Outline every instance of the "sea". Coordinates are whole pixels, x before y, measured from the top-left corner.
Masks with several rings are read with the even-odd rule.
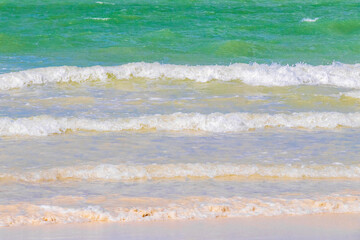
[[[0,0],[0,228],[23,225],[66,224],[111,222],[115,223],[153,221],[190,221],[198,219],[291,216],[330,214],[360,213],[360,5],[358,0],[152,0],[101,0]]]

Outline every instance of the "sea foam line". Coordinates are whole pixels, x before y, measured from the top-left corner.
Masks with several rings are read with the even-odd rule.
[[[111,19],[109,18],[102,18],[96,17],[98,18],[84,18],[86,19],[95,20],[106,21]]]
[[[149,207],[137,207],[134,200],[134,207],[124,207],[102,208],[101,206],[93,205],[77,208],[48,205],[37,205],[25,203],[14,205],[0,205],[0,226],[8,226],[56,223],[73,223],[96,222],[134,222],[179,219],[208,219],[222,217],[240,217],[263,216],[302,215],[332,213],[360,213],[360,198],[356,196],[325,196],[323,197],[308,199],[296,199],[290,200],[275,198],[254,199],[237,197],[227,198],[189,197],[177,200],[155,199],[149,199],[150,202]],[[151,206],[155,202],[159,202],[158,206]],[[142,202],[147,202],[144,198]]]
[[[107,5],[115,5],[115,3],[107,2],[105,2],[97,1],[96,4]]]
[[[318,17],[313,19],[311,18],[304,18],[300,21],[303,22],[316,22],[319,18]]]
[[[307,85],[330,85],[349,88],[360,88],[360,64],[348,64],[334,63],[330,65],[322,65],[314,66],[306,64],[297,64],[292,66],[275,64],[268,65],[255,63],[251,64],[238,63],[227,66],[216,65],[198,66],[177,65],[153,63],[148,63],[138,62],[118,66],[110,67],[95,66],[91,67],[73,67],[69,66],[40,68],[3,74],[0,75],[0,90],[5,90],[37,84],[68,82],[101,81],[108,81],[111,79],[132,79],[136,78],[157,79],[170,79],[191,80],[199,82],[207,82],[213,80],[225,81],[240,80],[249,85],[276,86]]]
[[[100,132],[113,131],[180,131],[197,131],[217,133],[223,133],[240,132],[259,129],[270,128],[322,129],[334,129],[343,127],[352,128],[360,128],[360,113],[317,112],[306,112],[287,114],[274,114],[238,113],[224,114],[220,113],[205,114],[195,113],[177,113],[166,115],[153,115],[128,118],[105,119],[67,118],[56,118],[49,116],[39,116],[27,118],[20,118],[16,119],[5,117],[0,118],[0,136],[47,136],[53,134],[63,134],[69,131],[96,131]]]
[[[0,174],[0,180],[5,181],[16,181],[30,183],[34,183],[54,181],[69,181],[74,180],[99,181],[117,181],[140,180],[165,179],[182,178],[217,178],[222,177],[253,178],[276,178],[285,180],[289,178],[294,179],[335,179],[339,178],[346,179],[360,179],[360,165],[344,165],[326,164],[328,165],[308,164],[226,164],[206,163],[202,164],[198,163],[190,163],[186,164],[162,164],[140,165],[118,165],[104,164],[93,166],[60,167],[48,169],[19,172],[12,171],[11,173],[5,172]]]

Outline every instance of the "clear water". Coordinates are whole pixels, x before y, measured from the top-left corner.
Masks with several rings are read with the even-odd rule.
[[[360,6],[357,1],[154,1],[54,1],[4,1],[0,5],[0,227],[27,224],[93,222],[105,221],[113,222],[253,216],[301,215],[323,213],[360,213],[360,171],[359,156],[360,109]],[[81,68],[58,67],[53,66],[77,66]]]
[[[101,2],[86,0],[73,1],[61,0],[41,1],[34,0],[18,1],[2,0],[0,10],[0,39],[1,43],[0,52],[1,71],[5,72],[38,67],[70,65],[80,66],[105,65],[117,65],[125,63],[142,61],[181,64],[226,64],[240,62],[248,62],[291,64],[302,62],[313,64],[329,64],[335,61],[346,63],[359,63],[360,14],[358,1],[330,1],[326,0],[310,1],[270,1],[266,0],[252,1],[231,0],[221,1],[210,0],[190,1],[146,1],[140,0],[126,1],[114,0]],[[302,21],[307,18],[319,20],[315,22]]]

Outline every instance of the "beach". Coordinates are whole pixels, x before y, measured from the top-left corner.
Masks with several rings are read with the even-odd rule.
[[[5,229],[0,232],[1,239],[7,240],[10,239],[62,239],[66,240],[85,239],[103,240],[118,239],[196,239],[204,238],[209,239],[316,239],[358,239],[360,235],[359,228],[359,215],[350,214],[346,215],[318,215],[294,217],[265,217],[243,218],[204,220],[148,222],[142,223],[108,224],[107,223],[35,226],[23,226]]]
[[[272,0],[242,1],[226,0],[172,1],[162,0],[151,2],[140,0],[123,1],[61,0],[30,0],[18,2],[5,0],[0,3],[0,239],[235,239],[358,239],[360,235],[360,164],[358,159],[360,151],[360,8],[357,1],[278,1]]]

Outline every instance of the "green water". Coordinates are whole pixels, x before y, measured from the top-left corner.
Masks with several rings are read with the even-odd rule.
[[[236,1],[189,0],[155,1],[133,0],[129,1],[109,0],[102,3],[92,0],[28,0],[24,1],[2,0],[0,4],[0,72],[6,72],[23,69],[59,65],[91,66],[96,64],[105,65],[116,65],[124,63],[142,61],[181,64],[227,64],[237,62],[248,62],[292,64],[302,62],[316,65],[327,64],[337,61],[345,63],[357,63],[360,59],[360,4],[358,0],[343,1],[325,0],[314,1],[284,0]],[[301,21],[305,18],[318,19],[314,22]]]

